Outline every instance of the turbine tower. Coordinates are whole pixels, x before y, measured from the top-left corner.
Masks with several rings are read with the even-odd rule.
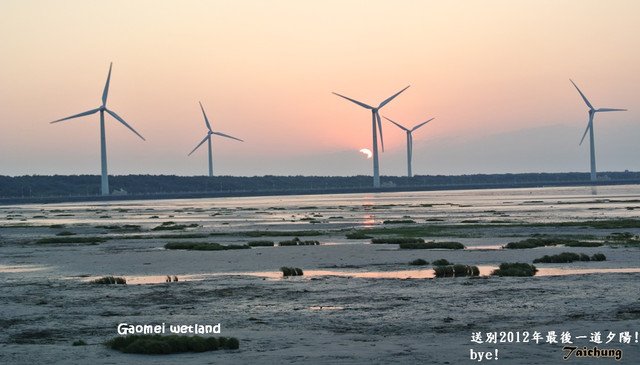
[[[216,132],[212,130],[211,126],[204,109],[201,102],[199,102],[204,118],[205,123],[208,130],[207,134],[204,138],[188,155],[189,156],[195,152],[204,142],[208,142],[208,154],[209,158],[208,162],[209,168],[209,177],[213,177],[213,167],[212,148],[211,135],[217,135],[228,138],[236,140],[241,142],[245,142],[242,140],[237,138],[220,132]]]
[[[587,126],[585,131],[579,144],[580,145],[582,144],[586,136],[587,132],[589,132],[590,140],[590,154],[591,174],[590,178],[592,182],[597,180],[596,173],[595,146],[594,137],[593,121],[596,113],[601,112],[626,111],[628,109],[600,108],[596,109],[593,106],[582,92],[574,82],[570,79],[571,82],[577,90],[588,107],[589,109],[588,113],[589,117]]]
[[[333,94],[348,100],[364,108],[371,110],[372,114],[372,139],[373,161],[373,188],[380,188],[379,164],[378,155],[377,132],[379,130],[382,149],[384,153],[384,145],[382,133],[382,125],[379,110],[404,91],[410,86],[408,86],[381,102],[376,108],[369,105],[334,92]]]
[[[111,62],[108,74],[102,97],[102,105],[97,108],[81,113],[64,118],[51,122],[52,124],[71,119],[89,115],[99,112],[100,114],[100,125],[101,159],[101,194],[105,196],[109,195],[109,190],[107,166],[106,139],[105,134],[105,122],[104,113],[106,112],[142,139],[142,141],[146,139],[143,137],[118,115],[113,111],[106,107],[109,88],[112,66]]]
[[[410,179],[412,176],[412,158],[413,140],[412,133],[416,130],[436,118],[432,118],[426,121],[415,126],[411,129],[406,128],[398,123],[397,123],[390,119],[385,116],[384,118],[406,132],[407,146],[407,175]]]

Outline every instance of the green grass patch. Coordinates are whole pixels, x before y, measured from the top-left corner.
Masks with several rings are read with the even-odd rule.
[[[533,263],[570,263],[576,261],[605,261],[607,257],[603,254],[595,254],[591,257],[583,253],[580,254],[576,253],[565,252],[555,255],[546,255],[540,258],[534,260]]]
[[[283,277],[296,276],[303,276],[304,274],[303,270],[299,268],[289,267],[281,267],[280,270],[282,271],[283,275]]]
[[[432,265],[435,266],[440,266],[453,265],[448,260],[444,259],[440,259],[433,261]]]
[[[414,220],[410,219],[398,219],[394,220],[385,220],[384,219],[383,224],[412,224],[416,223]]]
[[[400,243],[400,249],[453,249],[457,250],[460,249],[464,249],[465,247],[462,243],[456,242],[436,242],[430,241],[432,242],[426,242],[404,243]]]
[[[272,241],[262,240],[257,240],[255,241],[250,241],[246,244],[251,247],[266,247],[273,246],[276,244]]]
[[[479,229],[484,228],[490,228],[492,225],[453,225],[431,224],[415,224],[411,225],[403,225],[395,227],[389,226],[363,229],[352,231],[374,236],[388,236],[417,237],[452,237],[467,238],[480,237]]]
[[[184,234],[172,234],[150,235],[129,235],[115,236],[114,238],[125,240],[143,240],[150,239],[148,240],[155,239],[195,239],[206,238],[210,236],[209,234],[186,233]]]
[[[71,236],[76,235],[76,233],[69,231],[65,231],[67,230],[56,233],[56,236]]]
[[[564,244],[565,246],[570,247],[599,247],[603,245],[603,243],[602,242],[582,241],[578,241],[574,242],[568,242]]]
[[[354,231],[346,234],[346,238],[349,239],[369,239],[373,238],[373,237],[366,234],[362,231]]]
[[[615,232],[605,237],[605,244],[610,245],[619,245],[632,246],[636,246],[640,245],[640,236],[633,234],[629,232]]]
[[[371,239],[371,243],[374,244],[407,244],[420,243],[424,243],[424,239],[420,238],[400,237],[386,237],[384,238],[375,238]]]
[[[491,275],[498,276],[510,276],[521,277],[534,276],[538,269],[533,265],[525,263],[503,263],[499,265],[499,269],[493,271]]]
[[[430,264],[425,260],[423,259],[416,259],[409,262],[409,265],[416,266],[422,266]]]
[[[73,237],[63,236],[61,237],[54,237],[42,238],[35,241],[35,243],[40,244],[93,244],[102,243],[108,241],[108,238],[104,237],[97,237],[93,236],[89,237]]]
[[[252,237],[285,237],[290,236],[294,237],[313,236],[320,236],[324,234],[320,231],[314,230],[303,230],[301,231],[254,231],[240,232],[237,234]]]
[[[233,250],[238,249],[250,249],[251,247],[247,245],[222,245],[218,243],[196,242],[173,242],[165,244],[164,248],[172,250],[186,250],[209,251]]]
[[[478,266],[463,265],[459,264],[457,265],[436,266],[434,269],[436,278],[449,277],[455,277],[478,276],[480,274]]]
[[[632,219],[620,218],[618,219],[597,220],[583,221],[556,222],[523,224],[519,224],[523,226],[540,227],[588,227],[598,229],[613,229],[636,228],[640,228],[640,219]]]
[[[154,231],[158,231],[179,230],[183,230],[187,228],[194,228],[199,226],[199,225],[195,223],[186,225],[182,224],[177,224],[174,222],[168,221],[170,222],[164,222],[160,225],[151,229]]]
[[[90,281],[91,284],[126,284],[126,279],[123,277],[106,276]]]
[[[165,336],[159,335],[129,335],[115,337],[105,343],[107,347],[124,353],[147,354],[168,354],[190,352],[199,352],[214,351],[224,349],[229,349],[234,350],[239,348],[239,343],[238,339],[229,337],[217,337],[186,336],[172,335]]]
[[[95,226],[95,228],[108,230],[118,232],[140,231],[141,230],[141,226],[139,225],[127,224],[123,225],[99,225]]]
[[[293,238],[295,239],[289,240],[281,241],[277,244],[280,246],[301,246],[316,245],[320,245],[320,242],[316,240],[306,240],[304,241],[297,237]]]
[[[511,249],[525,249],[549,246],[564,245],[570,247],[595,247],[603,245],[599,242],[584,241],[571,238],[557,237],[533,237],[527,239],[515,242],[511,242],[505,245],[504,248]]]

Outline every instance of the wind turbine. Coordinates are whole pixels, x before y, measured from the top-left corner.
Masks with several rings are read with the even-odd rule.
[[[209,161],[208,159],[209,167],[209,177],[213,176],[213,167],[212,148],[211,135],[217,135],[228,138],[236,140],[241,142],[245,142],[242,140],[237,138],[220,132],[216,132],[212,130],[211,126],[204,109],[201,102],[199,102],[204,118],[205,123],[208,130],[207,134],[204,138],[188,155],[189,156],[195,152],[204,142],[208,142],[208,151]]]
[[[373,171],[373,188],[380,188],[379,166],[377,136],[378,129],[380,133],[380,140],[383,153],[384,151],[384,145],[382,133],[382,125],[379,110],[408,88],[410,87],[408,86],[381,102],[376,108],[369,105],[334,92],[333,94],[348,100],[364,108],[371,110],[372,114],[372,127]]]
[[[99,112],[100,114],[101,161],[101,194],[105,196],[109,195],[109,189],[107,167],[106,140],[105,133],[105,124],[104,113],[106,112],[142,139],[145,140],[144,138],[118,115],[113,111],[106,107],[107,99],[109,88],[112,66],[111,62],[108,75],[102,97],[102,105],[97,108],[81,113],[64,118],[51,122],[51,124],[71,119],[89,115]]]
[[[595,148],[593,122],[596,113],[601,112],[626,111],[628,109],[601,108],[595,109],[586,97],[572,80],[570,79],[571,82],[577,90],[588,107],[589,120],[585,131],[579,144],[580,145],[582,144],[586,136],[587,132],[589,132],[590,138],[590,152],[591,174],[590,178],[592,182],[597,180],[596,173]]]
[[[407,175],[409,178],[412,177],[412,158],[413,140],[412,133],[416,130],[436,118],[432,118],[426,121],[415,126],[411,130],[397,123],[390,119],[385,116],[384,118],[390,122],[394,124],[406,132],[407,144]]]

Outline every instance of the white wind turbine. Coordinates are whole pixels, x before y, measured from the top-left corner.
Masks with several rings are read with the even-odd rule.
[[[394,124],[406,132],[407,144],[407,176],[412,178],[412,160],[413,140],[412,133],[416,130],[436,118],[432,118],[426,121],[415,126],[411,129],[406,128],[398,123],[397,123],[390,119],[385,116],[384,118],[390,122]]]
[[[106,140],[105,133],[105,124],[104,113],[106,112],[129,129],[143,140],[145,140],[143,137],[119,116],[114,112],[106,107],[112,67],[112,63],[111,62],[108,75],[102,97],[102,105],[97,108],[81,113],[61,119],[51,122],[52,124],[71,119],[89,115],[99,112],[100,114],[100,127],[101,149],[101,194],[104,196],[109,195],[109,189],[107,167]]]
[[[342,95],[334,92],[332,93],[365,108],[371,110],[372,114],[372,133],[373,165],[373,188],[380,188],[379,164],[378,155],[377,132],[379,130],[380,134],[380,140],[383,153],[384,151],[384,145],[382,133],[382,125],[379,113],[378,111],[410,86],[408,86],[383,101],[376,107],[374,107]]]
[[[580,145],[582,144],[586,136],[587,132],[589,132],[590,138],[590,154],[591,174],[590,178],[592,182],[597,180],[596,173],[595,147],[594,136],[593,121],[596,113],[601,112],[626,111],[628,109],[601,108],[595,109],[586,97],[572,80],[570,79],[571,82],[577,90],[583,99],[586,104],[589,108],[588,115],[589,113],[589,118],[587,126],[585,131],[579,144]]]
[[[209,167],[209,177],[213,176],[213,167],[212,148],[211,135],[217,135],[228,138],[243,142],[243,140],[229,135],[218,132],[213,131],[201,102],[199,102],[204,118],[205,123],[208,130],[207,134],[204,138],[188,155],[189,156],[195,152],[204,142],[208,142],[208,151],[209,161],[208,159]]]

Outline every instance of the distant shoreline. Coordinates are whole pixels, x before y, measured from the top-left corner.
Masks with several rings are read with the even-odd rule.
[[[0,198],[0,206],[32,204],[49,204],[83,202],[108,202],[146,200],[198,199],[236,197],[245,197],[307,195],[349,194],[366,193],[413,192],[426,191],[510,189],[527,188],[562,187],[632,185],[640,184],[640,179],[624,179],[622,180],[605,180],[593,182],[589,181],[561,181],[509,183],[479,183],[463,184],[394,186],[377,188],[369,187],[357,187],[310,189],[270,189],[248,190],[196,192],[161,193],[143,194],[112,195],[104,197],[96,195],[82,196],[23,197],[17,198]]]

